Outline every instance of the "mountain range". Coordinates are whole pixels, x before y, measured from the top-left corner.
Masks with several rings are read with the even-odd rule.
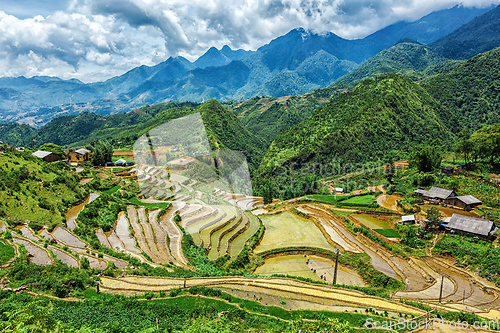
[[[434,43],[441,50],[437,53],[444,58],[450,58],[446,51],[454,48],[453,40],[446,42],[446,36],[459,28],[459,36],[470,36],[470,30],[494,29],[499,13],[499,8],[468,8],[459,6],[432,13],[414,22],[399,22],[374,33],[362,39],[348,40],[331,33],[320,34],[297,28],[254,51],[232,50],[227,46],[221,49],[211,48],[194,63],[182,57],[170,58],[154,67],[140,66],[122,75],[103,82],[85,84],[77,80],[64,80],[49,77],[15,78],[0,78],[0,121],[21,122],[40,127],[57,117],[88,111],[93,113],[110,114],[130,111],[144,105],[168,101],[189,101],[200,102],[213,98],[223,101],[234,100],[247,100],[257,95],[276,97],[305,94],[312,90],[329,86],[337,80],[383,50],[389,48],[403,38],[409,38],[420,43]],[[463,51],[467,55],[487,51],[467,44]],[[491,42],[485,48],[497,46],[495,37],[491,37]]]

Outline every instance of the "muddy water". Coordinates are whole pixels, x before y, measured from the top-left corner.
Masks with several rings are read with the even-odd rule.
[[[351,216],[355,217],[354,218],[367,227],[373,229],[389,229],[391,228],[388,223],[375,217],[363,214],[356,214]]]
[[[396,201],[400,201],[404,198],[400,195],[389,195],[383,194],[377,197],[377,203],[382,207],[390,210],[397,211],[397,205]]]
[[[330,282],[333,282],[334,266],[335,264],[333,260],[329,260],[321,257],[309,256],[308,255],[309,261],[308,267],[316,270],[316,275],[321,276],[321,275],[327,279],[323,281]],[[339,265],[337,273],[337,284],[351,285],[358,286],[365,286],[365,285],[359,275],[355,272],[343,266]]]
[[[99,195],[95,193],[90,193],[84,201],[84,202],[70,208],[66,214],[66,220],[67,220],[66,224],[68,229],[73,231],[76,227],[75,219],[76,220],[78,216],[78,215],[83,209],[87,204],[95,200]]]

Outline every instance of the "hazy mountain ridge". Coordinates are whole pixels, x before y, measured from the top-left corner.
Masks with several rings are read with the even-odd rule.
[[[430,42],[449,33],[458,26],[469,21],[473,17],[489,9],[455,7],[450,9],[433,13],[415,22],[399,22],[362,39],[356,40],[346,40],[332,33],[316,34],[300,29],[295,29],[252,52],[225,47],[220,50],[211,48],[193,64],[182,57],[170,58],[154,67],[142,66],[103,82],[84,84],[76,79],[66,81],[55,78],[0,78],[0,121],[26,122],[34,126],[41,126],[57,116],[74,114],[86,111],[105,114],[129,111],[146,104],[153,104],[170,100],[200,102],[213,98],[223,101],[234,99],[248,99],[260,94],[273,97],[304,94],[311,90],[327,86],[340,77],[355,68],[359,64],[394,44],[403,37]],[[219,78],[224,78],[224,82],[220,82]]]

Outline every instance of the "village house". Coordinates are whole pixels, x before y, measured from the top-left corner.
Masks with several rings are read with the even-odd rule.
[[[482,204],[482,201],[476,198],[471,195],[466,195],[464,196],[457,196],[445,199],[444,202],[449,205],[456,206],[468,211],[473,209],[473,208]]]
[[[416,218],[415,220],[415,215],[404,215],[406,216],[402,216],[402,224],[407,225],[411,224],[415,224]]]
[[[76,163],[76,164],[90,161],[90,155],[91,151],[84,148],[82,148],[68,153],[68,161],[72,164]]]
[[[414,193],[420,196],[424,199],[429,201],[442,202],[443,202],[443,200],[451,198],[456,197],[456,195],[453,190],[446,189],[434,186],[429,190],[418,189],[414,191]]]
[[[457,214],[453,214],[445,228],[451,232],[455,232],[475,235],[485,237],[492,237],[499,230],[495,226],[493,222],[489,220],[465,216]]]
[[[422,189],[418,189],[413,192],[420,196],[424,199],[433,202],[440,202],[444,203],[448,205],[455,206],[461,208],[465,210],[470,210],[477,206],[482,204],[482,201],[476,198],[471,195],[459,196],[456,195],[453,190],[446,189],[438,187],[433,187],[427,191]]]
[[[33,153],[31,154],[34,156],[42,159],[47,162],[52,162],[57,161],[59,160],[59,156],[55,153],[46,151],[42,151],[40,150]]]

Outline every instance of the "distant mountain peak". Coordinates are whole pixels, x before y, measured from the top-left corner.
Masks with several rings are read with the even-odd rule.
[[[403,38],[401,39],[397,42],[393,45],[395,45],[403,43],[411,43],[420,45],[424,45],[423,44],[410,38]]]

